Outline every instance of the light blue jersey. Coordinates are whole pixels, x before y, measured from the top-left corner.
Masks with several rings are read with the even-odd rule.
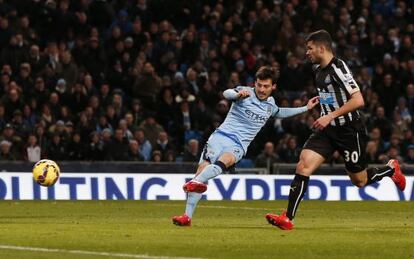
[[[246,153],[248,147],[262,127],[263,127],[269,118],[277,112],[278,108],[276,105],[273,97],[269,97],[265,100],[262,101],[257,98],[254,88],[248,87],[242,87],[238,86],[235,91],[246,90],[250,91],[250,96],[247,98],[233,101],[230,109],[223,123],[217,128],[216,132],[220,133],[229,137],[243,148],[244,153]]]
[[[226,99],[232,100],[233,102],[229,111],[224,121],[210,137],[203,153],[201,160],[208,160],[214,162],[225,152],[229,152],[234,154],[238,162],[247,151],[247,148],[270,117],[274,116],[281,117],[289,117],[307,111],[307,107],[293,108],[280,108],[276,105],[273,97],[269,97],[265,100],[261,100],[256,96],[255,89],[250,87],[240,86],[233,90],[226,90],[225,95]],[[249,90],[250,96],[244,99],[239,99],[235,98],[239,90]]]

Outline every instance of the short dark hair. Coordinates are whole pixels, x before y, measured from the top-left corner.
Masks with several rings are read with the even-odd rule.
[[[332,39],[330,33],[325,30],[319,30],[309,34],[306,39],[306,43],[310,41],[311,41],[322,44],[329,50],[332,51]]]
[[[274,67],[268,66],[261,66],[256,73],[256,79],[264,80],[269,79],[273,80],[272,81],[272,85],[273,83],[274,85],[279,77],[279,73],[280,74],[278,69]]]

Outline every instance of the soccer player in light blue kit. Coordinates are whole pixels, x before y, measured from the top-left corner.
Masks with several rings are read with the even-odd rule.
[[[202,193],[207,190],[207,181],[216,177],[241,160],[246,152],[249,145],[270,117],[275,116],[280,118],[284,118],[303,113],[311,109],[320,102],[317,96],[309,100],[306,106],[295,108],[279,108],[275,103],[274,98],[269,95],[275,90],[278,71],[272,67],[264,66],[257,71],[255,84],[254,88],[242,86],[232,89],[227,89],[223,94],[226,99],[233,102],[231,107],[224,121],[209,138],[201,156],[198,168],[195,177],[183,186],[184,191],[188,194],[185,214],[180,216],[174,216],[172,219],[173,223],[180,226],[190,226],[193,213],[198,202],[202,198]]]

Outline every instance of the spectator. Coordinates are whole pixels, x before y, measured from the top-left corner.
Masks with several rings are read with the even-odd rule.
[[[123,131],[124,137],[125,138],[129,140],[133,138],[133,135],[131,131],[129,130],[127,122],[125,119],[121,119],[119,122],[118,127],[120,129]]]
[[[20,63],[20,68],[19,75],[16,81],[17,81],[18,85],[22,87],[23,91],[23,92],[27,92],[31,90],[33,84],[33,80],[31,77],[31,67],[29,63],[22,63],[21,65]]]
[[[83,63],[92,76],[96,81],[98,83],[102,82],[104,73],[106,68],[107,56],[103,48],[100,44],[98,38],[94,36],[92,36],[89,40],[88,45],[83,62]]]
[[[261,154],[256,158],[255,163],[255,167],[264,168],[266,168],[270,174],[274,174],[273,168],[273,164],[279,162],[280,162],[279,156],[276,153],[274,148],[274,144],[271,142],[267,142],[265,145],[263,150]]]
[[[172,150],[168,150],[165,155],[164,157],[164,161],[167,162],[175,162],[176,160],[176,156],[174,151]]]
[[[85,86],[80,83],[76,83],[72,89],[70,94],[69,97],[69,102],[68,104],[74,114],[77,114],[84,110],[86,106],[88,101],[87,92]]]
[[[388,160],[389,159],[396,159],[400,161],[403,161],[403,159],[401,155],[400,154],[399,150],[395,147],[390,147],[390,148],[387,153]]]
[[[289,137],[287,141],[286,147],[282,148],[279,153],[279,155],[282,161],[286,163],[296,163],[299,161],[299,157],[301,149],[301,148],[297,146],[296,138],[294,137]]]
[[[164,130],[161,125],[157,123],[153,114],[149,113],[146,117],[145,121],[142,122],[139,126],[143,131],[145,136],[150,142],[152,146],[156,146],[156,141],[158,137],[160,132],[163,132]]]
[[[167,158],[167,152],[170,151],[174,151],[175,149],[174,145],[170,142],[167,132],[163,131],[161,131],[158,135],[154,149],[157,150],[161,151],[163,160],[164,162]]]
[[[13,126],[14,125],[7,123],[4,127],[2,136],[0,136],[0,141],[5,140],[6,140],[11,143],[10,147],[9,148],[13,158],[16,159],[20,159],[19,155],[21,150],[23,141],[21,137],[17,135]]]
[[[157,74],[153,66],[150,62],[146,62],[143,67],[142,73],[136,78],[132,91],[134,97],[139,99],[143,102],[144,108],[153,108],[154,101],[156,103],[156,98],[161,89],[161,80]]]
[[[154,162],[161,162],[162,160],[162,155],[161,151],[157,150],[155,150],[152,152],[151,161]]]
[[[23,113],[19,110],[15,110],[13,113],[13,117],[11,121],[16,132],[16,135],[20,136],[23,139],[27,137],[28,135],[32,130],[31,126],[23,120]]]
[[[44,121],[47,126],[50,126],[55,120],[52,113],[51,114],[50,106],[48,104],[44,104],[42,110],[40,118],[40,120]]]
[[[369,141],[367,144],[366,148],[367,158],[367,163],[372,164],[378,164],[380,163],[378,158],[379,154],[378,149],[378,143],[374,141]]]
[[[377,145],[378,151],[380,154],[385,153],[386,149],[386,145],[385,142],[381,136],[381,134],[382,134],[380,129],[376,127],[371,130],[369,134],[370,140],[375,142]]]
[[[5,116],[5,109],[4,105],[0,103],[0,128],[3,129],[7,121],[6,117]]]
[[[61,161],[67,159],[67,149],[64,143],[62,143],[61,138],[61,136],[57,133],[52,135],[51,143],[48,145],[47,152],[47,158],[56,161]]]
[[[408,153],[404,160],[407,164],[414,164],[414,144],[412,144],[408,146]]]
[[[3,102],[5,109],[6,107],[6,111],[5,115],[7,120],[11,119],[15,110],[19,110],[21,111],[23,109],[24,103],[18,90],[18,89],[13,88],[8,91],[8,95],[4,96],[3,97],[2,104]]]
[[[28,138],[28,141],[25,148],[23,152],[24,152],[22,156],[25,160],[31,162],[35,162],[39,161],[42,157],[42,150],[38,143],[37,142],[37,138],[34,134],[30,134]]]
[[[108,129],[112,132],[113,132],[113,128],[111,124],[108,121],[107,117],[103,114],[102,113],[99,117],[99,119],[96,125],[96,132],[100,134],[104,129]]]
[[[287,93],[287,97],[291,100],[297,98],[299,98],[304,88],[303,82],[307,79],[303,70],[303,68],[300,64],[297,58],[293,53],[289,53],[287,59],[287,65],[281,72],[280,80],[279,81],[280,89]]]
[[[133,115],[134,119],[134,126],[138,127],[143,121],[144,119],[144,112],[141,105],[141,101],[138,99],[134,99],[132,102],[132,106],[131,111]]]
[[[86,149],[86,153],[85,155],[87,160],[95,161],[102,160],[105,158],[104,151],[104,143],[100,140],[100,136],[98,132],[95,131],[90,134],[90,140]]]
[[[167,87],[162,89],[160,96],[160,104],[157,116],[159,119],[160,124],[168,131],[172,129],[176,111],[176,103],[174,99],[173,90],[169,87]]]
[[[31,107],[27,104],[23,106],[23,120],[26,125],[33,130],[34,128],[34,127],[38,121],[38,116],[32,111]],[[1,119],[0,118],[0,124],[0,125],[2,124]],[[1,110],[0,112],[0,117],[1,118]]]
[[[109,143],[108,148],[108,160],[128,161],[129,157],[128,158],[129,146],[128,140],[124,137],[124,133],[122,129],[116,129],[112,141]]]
[[[47,101],[49,96],[49,92],[45,85],[45,83],[44,78],[39,76],[40,77],[36,77],[35,82],[34,89],[29,92],[30,96],[31,96],[37,101],[37,105],[40,107],[44,107],[43,106]]]
[[[8,160],[6,161],[16,160],[15,156],[12,154],[11,149],[12,144],[11,142],[6,140],[2,140],[0,143],[0,160]]]
[[[392,126],[391,122],[386,116],[384,107],[379,106],[376,110],[375,116],[372,117],[370,123],[369,121],[369,126],[372,128],[378,127],[381,131],[382,136],[385,140],[389,140],[392,132]]]
[[[49,97],[49,101],[48,104],[52,115],[55,119],[59,117],[61,110],[61,106],[59,96],[56,92],[52,92]]]
[[[134,118],[132,113],[131,112],[127,112],[124,117],[124,119],[126,122],[126,127],[130,132],[132,137],[132,133],[137,127],[137,126],[134,122]]]
[[[140,152],[143,156],[145,161],[149,161],[151,158],[152,150],[152,146],[150,142],[146,139],[144,131],[140,128],[134,131],[134,139],[137,140],[139,146],[139,150]]]
[[[282,90],[292,93],[287,95],[289,101],[302,96],[314,96],[316,90],[309,76],[311,67],[304,63],[305,49],[304,38],[312,30],[323,28],[329,31],[333,37],[337,54],[345,59],[357,79],[366,103],[364,114],[369,119],[368,128],[377,135],[376,127],[380,128],[381,138],[373,140],[378,144],[378,157],[384,158],[388,155],[385,150],[391,134],[403,135],[411,129],[414,109],[414,65],[412,7],[403,1],[396,1],[395,6],[389,2],[349,1],[323,2],[309,1],[301,6],[298,1],[230,1],[225,4],[208,1],[197,7],[184,4],[185,8],[175,8],[172,3],[167,5],[149,4],[146,0],[131,1],[70,1],[64,0],[20,6],[22,1],[6,1],[2,6],[7,9],[0,18],[0,95],[0,129],[12,123],[22,142],[27,143],[30,130],[21,133],[19,115],[14,115],[15,109],[23,112],[23,124],[36,129],[36,135],[60,120],[74,124],[81,135],[82,143],[87,146],[100,117],[104,113],[109,124],[115,128],[121,119],[126,119],[128,130],[132,132],[141,126],[154,147],[159,131],[166,131],[176,145],[169,159],[174,161],[174,155],[184,150],[184,133],[201,130],[205,133],[199,139],[204,138],[219,125],[231,106],[223,101],[221,94],[226,88],[252,84],[255,69],[264,64],[280,67],[281,77],[278,84]],[[277,134],[270,133],[268,126],[259,134],[256,143],[249,148],[248,156],[252,157],[260,153],[262,144],[269,141],[276,143],[290,135],[295,136],[300,147],[310,133],[314,117],[309,115],[296,117],[288,121],[275,120]],[[51,138],[48,134],[40,133],[37,140],[44,151]],[[176,104],[184,108],[187,101],[190,112],[175,108]],[[284,101],[279,93],[277,104],[283,107]],[[147,124],[147,114],[151,114],[154,123]],[[102,145],[104,154],[108,147],[106,139]],[[404,139],[404,148],[413,141]],[[190,122],[181,120],[189,113]],[[18,147],[17,159],[23,153]],[[144,156],[150,161],[151,151]],[[12,154],[17,147],[13,141]]]
[[[73,87],[75,83],[78,78],[78,68],[76,64],[72,61],[72,56],[70,52],[66,51],[61,54],[62,56],[62,69],[60,75],[62,79],[64,79],[66,84],[69,89]]]
[[[48,141],[47,137],[45,133],[45,128],[43,124],[41,123],[39,123],[35,128],[35,135],[37,138],[39,145],[41,148],[43,153],[47,153],[46,152]]]
[[[137,140],[132,139],[130,140],[129,141],[129,161],[144,161],[144,157],[142,155],[139,150],[139,145]]]
[[[83,143],[81,140],[81,136],[79,132],[75,132],[72,136],[72,137],[68,145],[67,150],[70,160],[80,161],[85,160],[85,148]]]
[[[194,139],[190,139],[187,144],[183,157],[183,162],[198,162],[200,158],[200,153],[199,144],[198,140]]]

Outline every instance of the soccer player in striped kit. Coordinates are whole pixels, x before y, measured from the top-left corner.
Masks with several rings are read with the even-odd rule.
[[[278,72],[275,68],[264,66],[257,71],[256,76],[255,87],[240,86],[234,89],[227,89],[223,94],[226,99],[233,102],[224,122],[217,128],[209,138],[201,156],[198,168],[195,177],[182,187],[187,194],[187,202],[184,215],[176,216],[172,218],[173,223],[179,226],[190,226],[193,213],[199,200],[207,189],[207,181],[216,177],[241,160],[251,142],[270,117],[277,116],[275,117],[284,118],[303,113],[311,109],[319,103],[318,97],[311,98],[305,106],[296,108],[281,108],[276,105],[274,99],[271,95],[276,88],[276,83]]]
[[[313,64],[315,76],[315,83],[320,97],[321,115],[314,123],[314,132],[305,143],[296,168],[296,173],[291,185],[287,210],[280,215],[267,213],[266,218],[270,224],[274,225],[284,230],[291,230],[294,226],[292,221],[295,216],[298,207],[306,192],[310,175],[327,159],[332,155],[335,150],[340,151],[345,161],[346,170],[353,184],[360,188],[381,180],[384,176],[390,177],[402,192],[405,188],[406,181],[397,160],[392,159],[384,166],[367,168],[365,157],[367,135],[365,126],[361,119],[358,109],[364,106],[364,101],[358,86],[345,62],[334,56],[332,49],[332,40],[330,35],[327,31],[322,30],[311,33],[306,39],[307,49],[306,55]]]

